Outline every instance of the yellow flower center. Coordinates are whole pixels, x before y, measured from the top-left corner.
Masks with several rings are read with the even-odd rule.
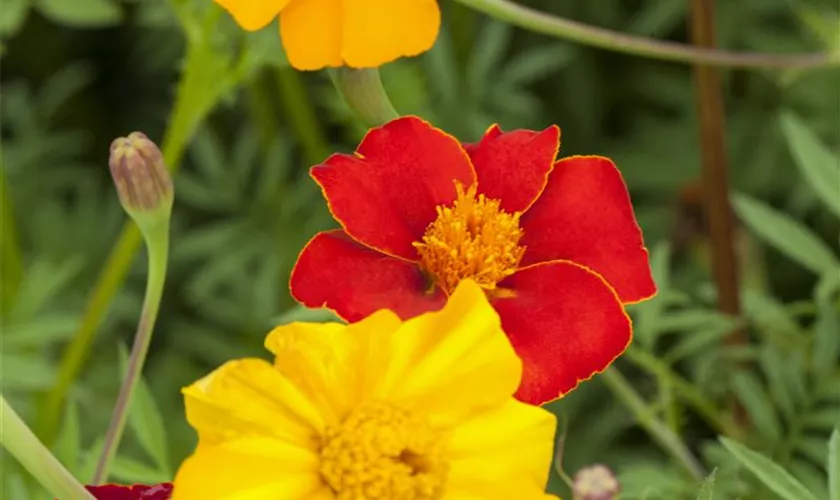
[[[437,206],[437,219],[428,226],[421,242],[414,243],[420,256],[422,265],[436,283],[450,294],[461,280],[472,279],[486,290],[493,290],[498,282],[514,273],[526,249],[519,244],[523,234],[519,225],[520,213],[508,213],[501,209],[499,200],[489,199],[482,194],[476,195],[476,186],[472,186],[465,192],[461,185],[456,185],[457,198],[451,207]]]
[[[426,421],[394,406],[379,402],[370,402],[362,405],[356,409],[339,425],[326,429],[320,454],[321,459],[320,474],[339,500],[437,500],[442,498],[449,467],[443,456],[441,435],[430,427]]]

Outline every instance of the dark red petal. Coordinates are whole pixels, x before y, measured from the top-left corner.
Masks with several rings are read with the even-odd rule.
[[[318,233],[303,249],[292,272],[290,286],[293,297],[306,306],[315,308],[324,307],[331,309],[347,321],[355,322],[380,309],[390,309],[403,319],[441,308],[446,300],[445,294],[437,287],[431,290],[428,280],[416,265],[407,261],[388,256],[358,243],[341,230]]]
[[[509,212],[524,211],[534,203],[546,185],[548,176],[553,167],[560,143],[560,129],[556,126],[552,126],[540,132],[525,130],[517,130],[510,132],[502,132],[498,125],[493,125],[485,134],[479,143],[465,147],[472,160],[478,180],[478,191],[490,198],[499,199],[501,208]]]
[[[631,322],[613,289],[597,274],[575,263],[566,261],[554,261],[523,268],[499,284],[505,289],[490,301],[501,317],[502,326],[523,363],[523,379],[515,397],[521,401],[532,404],[542,404],[558,398],[576,387],[579,383],[604,370],[626,349],[632,338]]]
[[[628,191],[620,173],[610,159],[594,156],[575,156],[558,161],[541,196],[520,219],[524,234],[521,242],[526,248],[522,266],[554,260],[569,260],[579,263],[603,276],[616,291],[623,302],[628,303],[641,301],[653,296],[657,292],[650,268],[648,253],[644,245],[641,231],[636,221]]]
[[[112,484],[96,486],[86,486],[86,488],[93,496],[99,500],[170,500],[172,492],[172,483],[162,483],[154,485],[118,485]]]
[[[456,198],[455,181],[459,181],[468,186],[475,182],[475,173],[466,153],[456,139],[417,117],[410,116],[397,119],[370,131],[362,141],[355,155],[333,155],[320,165],[313,167],[311,175],[321,187],[332,213],[348,234],[361,243],[391,255],[413,260],[417,259],[417,253],[412,243],[421,240],[426,228],[436,217],[436,206],[450,204]]]

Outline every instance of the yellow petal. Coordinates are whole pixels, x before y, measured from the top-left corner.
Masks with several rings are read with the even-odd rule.
[[[459,285],[442,310],[422,315],[407,321],[392,337],[393,350],[391,367],[382,381],[381,393],[385,399],[426,413],[433,424],[446,426],[479,409],[502,405],[510,398],[520,383],[521,363],[501,327],[499,317],[488,302],[483,291],[473,281],[464,281]]]
[[[341,56],[342,16],[342,0],[295,0],[282,11],[280,17],[280,31],[287,58],[292,66],[300,70],[317,70],[326,67],[334,67],[342,65]]]
[[[552,459],[556,426],[556,420],[553,414],[539,407],[528,405],[512,399],[498,410],[483,413],[457,427],[452,431],[449,449],[452,461],[447,491],[454,495],[460,492],[468,493],[481,498],[502,500],[512,498],[543,499]]]
[[[282,11],[291,0],[215,0],[218,4],[231,14],[239,25],[244,29],[250,31],[255,31],[264,27]]]
[[[326,499],[333,498],[318,475],[318,457],[314,452],[282,441],[268,438],[254,438],[231,441],[220,445],[199,447],[196,453],[183,462],[176,475],[172,500],[295,500]]]
[[[436,40],[440,25],[440,12],[436,0],[355,0],[346,3],[341,56],[349,67],[375,67],[403,56],[413,56],[430,49]]]
[[[257,359],[244,359],[229,362],[199,381],[184,389],[187,420],[198,432],[200,444],[213,444],[246,436],[270,436],[302,446],[314,446],[313,442],[324,427],[324,421],[310,400],[266,361]]]
[[[345,417],[349,410],[360,402],[371,398],[389,363],[391,338],[402,323],[392,311],[381,310],[352,325],[333,323],[322,324],[312,323],[294,323],[276,328],[266,338],[266,347],[275,354],[275,367],[297,386],[317,407],[328,423],[337,423]]]

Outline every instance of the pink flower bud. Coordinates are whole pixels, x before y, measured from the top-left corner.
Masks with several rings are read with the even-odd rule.
[[[613,500],[617,498],[620,491],[620,485],[617,479],[613,473],[608,467],[598,464],[580,469],[574,477],[573,492],[574,500]]]
[[[121,203],[129,213],[146,212],[165,210],[167,215],[171,209],[173,198],[173,184],[159,148],[141,132],[134,132],[125,137],[116,138],[111,144],[109,163],[110,169]]]

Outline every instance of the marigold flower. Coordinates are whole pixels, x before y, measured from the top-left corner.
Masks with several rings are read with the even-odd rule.
[[[86,486],[86,489],[98,500],[170,500],[172,491],[172,483],[163,483],[155,485],[114,485],[114,484],[95,486]]]
[[[462,282],[442,310],[402,321],[391,311],[381,310],[354,324],[295,323],[277,328],[269,334],[264,345],[275,355],[274,364],[258,359],[233,360],[184,390],[187,418],[200,436],[196,452],[181,465],[174,482],[173,500],[261,499],[288,500],[365,499],[369,500],[532,499],[554,498],[544,494],[550,467],[556,422],[554,416],[542,408],[521,403],[512,397],[521,377],[521,363],[502,331],[498,317],[475,282]]]
[[[648,257],[625,184],[612,161],[599,156],[577,156],[556,160],[560,131],[555,125],[540,132],[521,130],[506,133],[493,125],[478,144],[461,145],[456,139],[416,117],[402,117],[369,132],[353,155],[335,154],[310,172],[322,189],[332,213],[343,229],[318,233],[301,252],[290,279],[291,295],[309,307],[328,307],[348,321],[356,321],[380,308],[392,309],[402,318],[441,308],[452,289],[463,279],[473,279],[481,285],[500,317],[504,329],[524,364],[523,381],[516,394],[520,400],[538,405],[557,398],[607,366],[626,349],[631,339],[631,325],[622,305],[647,299],[655,293]]]
[[[229,12],[242,28],[249,31],[261,30],[280,14],[280,33],[288,60],[293,67],[303,70],[313,70],[344,65],[356,68],[376,67],[404,56],[414,56],[431,48],[437,36],[440,24],[440,12],[436,0],[356,0],[349,2],[341,0],[214,0]]]

